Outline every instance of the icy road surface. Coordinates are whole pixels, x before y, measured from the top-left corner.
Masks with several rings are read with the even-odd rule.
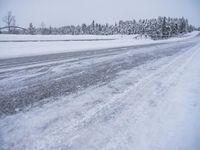
[[[170,150],[200,150],[200,144],[200,73],[200,35],[193,38],[181,41],[167,43],[104,49],[96,51],[86,51],[17,58],[5,59],[0,59],[0,149],[5,150],[21,150],[25,149],[30,150],[39,149],[49,150],[53,149],[74,150],[97,150],[101,149],[110,150]]]

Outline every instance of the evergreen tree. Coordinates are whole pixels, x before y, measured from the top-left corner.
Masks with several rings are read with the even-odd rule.
[[[36,34],[34,33],[41,34],[69,34],[73,35],[86,34],[105,35],[120,34],[138,34],[148,36],[152,38],[153,39],[161,39],[176,36],[179,34],[183,34],[195,30],[195,27],[189,24],[187,19],[183,18],[175,18],[157,17],[159,18],[147,19],[141,19],[138,21],[134,20],[126,21],[121,20],[113,25],[95,23],[94,19],[90,25],[85,24],[74,26],[73,25],[69,26],[65,26],[57,28],[51,28],[53,27],[46,28],[44,24],[45,23],[42,23],[40,28],[35,29],[32,24],[31,22],[28,29],[30,35],[31,34]]]
[[[30,23],[29,26],[28,30],[30,35],[31,33],[32,35],[35,34],[35,28],[34,28],[32,23]]]

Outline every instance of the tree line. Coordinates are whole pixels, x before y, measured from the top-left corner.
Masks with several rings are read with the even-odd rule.
[[[22,34],[38,34],[49,35],[53,34],[54,35],[58,34],[79,35],[89,34],[90,35],[104,35],[125,34],[138,34],[148,36],[154,39],[161,39],[165,38],[174,37],[180,34],[184,34],[198,29],[191,25],[190,25],[187,19],[183,17],[181,18],[161,17],[150,19],[141,19],[138,21],[134,20],[126,21],[121,20],[113,25],[107,24],[103,24],[97,23],[93,20],[91,24],[85,24],[74,26],[75,25],[70,25],[59,27],[46,27],[44,23],[41,23],[40,27],[36,27],[31,23],[30,22],[29,27],[22,31],[18,29],[18,30],[14,28],[16,21],[14,15],[13,17],[11,12],[8,12],[8,15],[3,18],[3,20],[8,27],[8,29],[7,33]]]

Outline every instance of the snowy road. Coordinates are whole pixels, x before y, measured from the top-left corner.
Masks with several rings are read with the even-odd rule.
[[[200,48],[199,44],[200,40],[199,36],[185,41],[173,42],[158,44],[154,44],[105,49],[94,51],[87,51],[45,55],[19,58],[5,59],[0,60],[0,149],[6,150],[11,149],[21,150],[24,149],[68,149],[80,150],[109,149],[164,150],[198,150],[200,146],[198,142],[200,139],[200,121],[198,121],[200,114],[200,79],[197,77],[200,76]]]
[[[129,70],[141,65],[169,56],[181,53],[191,48],[195,44],[192,42],[187,43],[175,44],[154,44],[146,46],[140,46],[116,48],[94,51],[73,52],[69,53],[47,55],[12,59],[0,60],[0,90],[2,91],[0,94],[0,110],[1,114],[11,114],[26,107],[37,102],[42,102],[47,99],[49,100],[53,100],[60,96],[66,95],[77,92],[82,89],[99,84],[106,84],[117,77],[120,72],[125,70]]]

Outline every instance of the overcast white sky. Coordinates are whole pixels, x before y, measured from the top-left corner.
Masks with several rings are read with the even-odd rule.
[[[12,11],[14,16],[16,17],[17,24],[26,28],[31,21],[36,26],[40,25],[42,21],[48,26],[60,26],[74,24],[90,23],[94,20],[101,23],[110,23],[114,24],[116,20],[117,21],[122,20],[129,20],[143,18],[149,18],[161,16],[180,17],[184,16],[189,19],[190,23],[197,26],[200,26],[200,0],[0,0],[0,26],[4,26],[2,19],[7,13],[8,11]]]

